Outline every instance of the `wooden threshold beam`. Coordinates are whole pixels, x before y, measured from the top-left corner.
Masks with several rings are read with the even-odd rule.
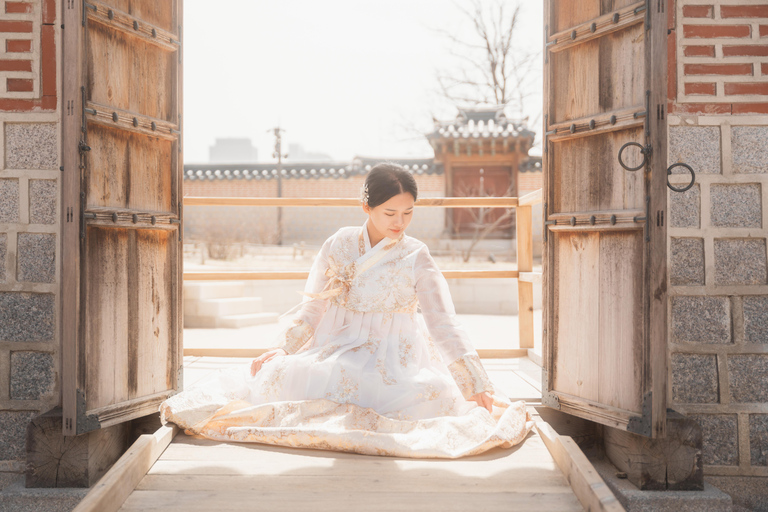
[[[180,430],[178,426],[172,424],[161,427],[153,434],[142,434],[125,453],[117,461],[88,493],[82,501],[75,508],[72,512],[117,512],[139,483]]]

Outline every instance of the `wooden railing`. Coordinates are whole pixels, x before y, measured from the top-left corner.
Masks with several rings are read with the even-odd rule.
[[[416,201],[415,206],[422,207],[466,208],[516,208],[516,215],[517,270],[443,270],[443,275],[449,279],[490,278],[516,278],[518,282],[519,344],[521,349],[534,348],[533,309],[533,283],[541,283],[541,274],[533,270],[532,206],[541,202],[541,189],[519,198],[511,197],[423,198]],[[300,207],[352,207],[361,205],[358,199],[332,198],[272,198],[250,197],[184,197],[184,206],[229,206]],[[234,280],[260,280],[307,279],[309,271],[248,271],[244,272],[184,272],[183,280],[213,280],[217,281]]]

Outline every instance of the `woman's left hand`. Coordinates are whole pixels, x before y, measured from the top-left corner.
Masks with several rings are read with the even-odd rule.
[[[480,406],[486,408],[490,412],[492,412],[493,399],[488,392],[483,392],[475,395],[470,398],[470,401],[474,401]]]

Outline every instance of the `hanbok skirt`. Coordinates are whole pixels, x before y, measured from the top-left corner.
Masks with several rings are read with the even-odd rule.
[[[497,446],[509,447],[521,442],[534,425],[523,401],[512,402],[498,390],[494,394],[493,413],[465,399],[428,332],[422,317],[412,312],[356,312],[331,303],[316,329],[312,338],[298,353],[271,358],[254,376],[250,376],[250,364],[219,370],[194,386],[167,399],[160,405],[161,421],[175,423],[188,433],[223,441],[250,442],[403,457],[430,458],[454,458],[480,453]]]

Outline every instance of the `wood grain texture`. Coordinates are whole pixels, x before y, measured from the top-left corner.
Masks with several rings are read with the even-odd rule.
[[[89,154],[89,184],[87,202],[88,206],[122,208],[128,208],[152,212],[170,212],[174,210],[171,199],[173,143],[167,140],[103,126],[92,122],[89,127],[89,143],[92,148]]]
[[[518,272],[532,272],[533,258],[532,227],[532,208],[529,206],[517,207],[516,230],[517,258],[518,262]],[[518,307],[519,329],[519,348],[534,348],[533,301],[533,283],[518,281]]]
[[[618,151],[625,142],[642,142],[642,129],[636,129],[604,133],[589,137],[582,137],[571,140],[560,140],[556,145],[555,157],[551,163],[554,185],[555,200],[549,213],[586,212],[611,211],[633,209],[644,209],[644,179],[642,171],[634,172],[625,171],[618,162]],[[637,163],[629,158],[637,154],[625,149],[625,162]]]
[[[600,257],[599,278],[596,284],[599,288],[599,324],[598,355],[598,401],[609,406],[634,412],[640,415],[642,411],[642,396],[637,390],[637,384],[642,381],[644,361],[644,337],[642,308],[643,286],[642,274],[636,270],[643,267],[643,231],[600,234]]]
[[[653,439],[607,427],[604,432],[604,447],[607,458],[620,470],[627,473],[627,478],[641,490],[704,490],[702,455],[702,433],[700,425],[695,420],[671,411],[667,416],[666,437]]]
[[[121,510],[328,510],[542,510],[582,510],[582,506],[566,482],[539,435],[532,434],[522,444],[510,449],[492,450],[480,455],[452,460],[420,459],[369,456],[350,453],[280,447],[247,443],[223,443],[196,436],[181,435],[176,437],[126,500]]]
[[[148,43],[141,39],[98,23],[88,23],[88,43],[87,67],[89,79],[89,100],[98,103],[175,123],[177,119],[172,119],[173,107],[172,89],[175,85],[176,61],[176,53]],[[136,86],[146,83],[146,87]]]
[[[120,509],[123,503],[170,442],[180,431],[174,424],[162,427],[153,434],[145,434],[140,436],[128,450],[114,464],[75,508],[72,512],[114,512]]]
[[[590,400],[598,400],[599,314],[599,252],[600,246],[598,233],[557,233],[550,234],[555,251],[554,264],[559,270],[554,288],[554,306],[556,310],[555,340],[553,349],[554,357],[554,389]]]
[[[180,226],[169,221],[181,219],[182,178],[181,136],[170,128],[181,128],[181,47],[172,40],[180,41],[181,1],[159,2],[148,0],[115,0],[98,2],[96,15],[91,4],[68,2],[63,9],[67,26],[76,27],[64,33],[65,149],[63,204],[72,207],[78,227],[83,226],[82,235],[71,228],[63,239],[63,258],[66,271],[67,290],[62,294],[62,314],[67,333],[62,336],[64,357],[62,385],[66,435],[84,431],[85,418],[78,418],[77,398],[84,395],[86,414],[94,414],[99,421],[88,423],[88,429],[117,424],[156,411],[158,403],[180,386],[181,349],[181,281],[182,271]],[[152,41],[152,27],[159,28],[162,41]],[[81,206],[89,212],[82,224],[78,222]],[[70,325],[73,315],[79,324]],[[154,129],[151,122],[161,120]],[[132,222],[134,215],[142,224]],[[150,223],[154,216],[160,224]]]
[[[663,163],[666,158],[666,128],[663,119],[666,65],[663,41],[667,23],[663,22],[665,2],[647,5],[652,18],[659,18],[648,26],[633,9],[637,3],[630,0],[550,0],[544,3],[548,41],[558,40],[545,51],[545,124],[552,132],[544,147],[544,196],[548,205],[546,221],[558,220],[556,225],[549,225],[549,243],[545,243],[543,271],[545,314],[544,360],[548,378],[545,391],[554,392],[561,410],[613,427],[640,429],[646,435],[661,435],[665,427],[663,421],[666,387],[666,237],[664,226],[649,222],[666,211]],[[654,147],[649,164],[635,172],[625,171],[618,163],[618,150],[628,141]],[[624,161],[633,166],[641,161],[637,148],[624,153]],[[605,21],[618,12],[621,21],[615,28],[608,28]],[[559,39],[578,28],[572,44]],[[642,409],[643,400],[650,400],[652,415]],[[605,125],[606,116],[616,116],[616,124]],[[592,35],[584,35],[593,22],[596,28]],[[648,214],[646,198],[652,202]],[[650,104],[645,93],[650,90]]]
[[[602,511],[621,512],[625,510],[572,438],[560,435],[546,423],[539,420],[536,424],[536,430],[542,437],[550,452],[568,481],[585,510],[592,511]]]

